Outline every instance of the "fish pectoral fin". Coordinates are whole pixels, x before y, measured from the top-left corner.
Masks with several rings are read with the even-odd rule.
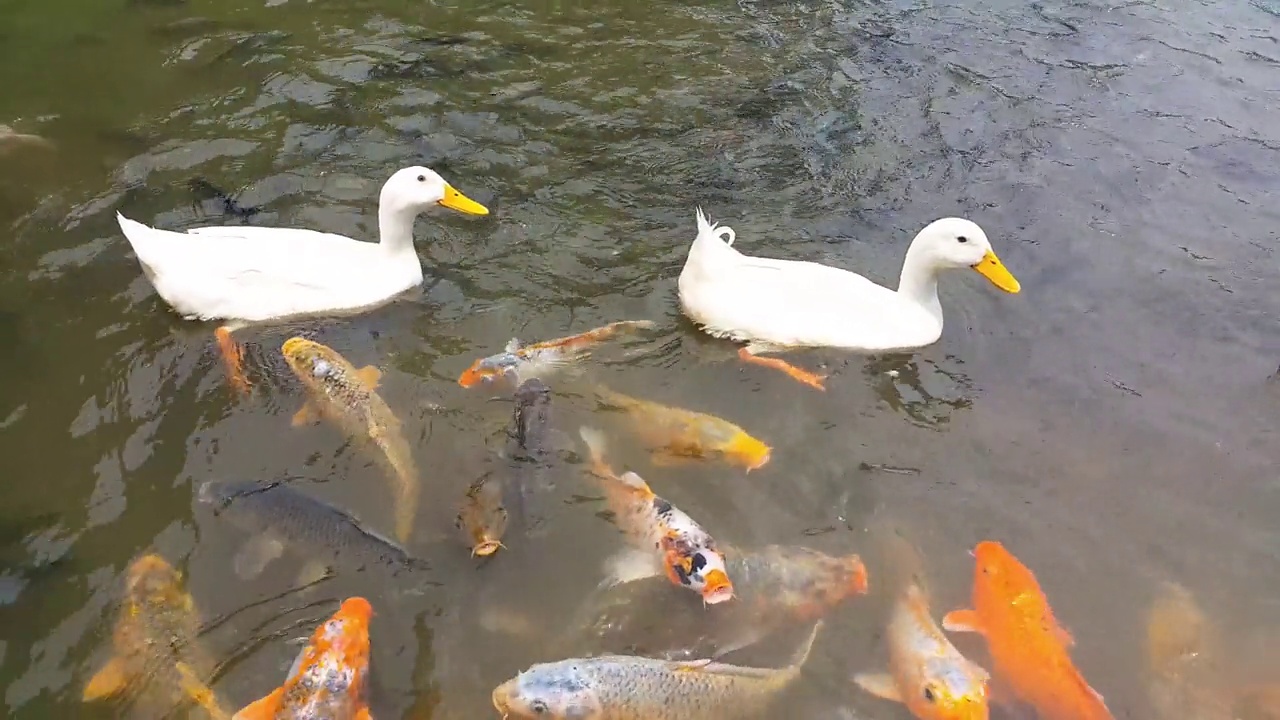
[[[315,404],[309,400],[304,402],[298,411],[291,417],[291,426],[296,428],[312,424],[321,419],[320,412]]]
[[[358,380],[370,390],[376,390],[379,386],[382,373],[377,367],[369,365],[357,370],[355,374]]]
[[[234,715],[232,720],[273,720],[281,707],[284,697],[284,688],[280,687],[268,695],[246,706]]]
[[[627,548],[608,558],[605,563],[605,579],[600,585],[609,586],[624,584],[643,579],[663,575],[663,569],[653,553],[631,548]]]
[[[944,629],[951,632],[972,632],[981,633],[982,629],[980,620],[976,612],[970,609],[960,609],[948,613],[943,617],[942,624]]]
[[[233,560],[233,567],[237,575],[242,579],[248,580],[260,574],[267,564],[283,555],[284,545],[280,540],[268,535],[260,535],[250,539],[236,554]]]
[[[900,691],[893,677],[887,673],[858,673],[853,678],[853,682],[867,692],[883,699],[901,703],[903,699]]]
[[[1073,636],[1068,630],[1059,625],[1055,624],[1053,632],[1056,638],[1066,647],[1072,647],[1075,643]]]
[[[367,707],[365,707],[358,710],[354,716],[354,720],[373,720],[373,717]]]
[[[678,672],[700,672],[712,665],[713,661],[710,659],[696,659],[698,660],[677,661],[673,661],[674,669]]]
[[[314,559],[306,562],[300,570],[295,581],[295,587],[300,589],[314,585],[328,578],[332,572],[332,568],[326,563]]]
[[[82,701],[89,702],[103,699],[115,695],[125,688],[130,681],[133,674],[127,666],[125,660],[118,656],[114,656],[105,665],[94,674],[87,684],[82,695]]]
[[[754,645],[762,640],[766,636],[775,629],[772,625],[765,621],[761,621],[746,628],[735,634],[713,654],[712,658],[718,661],[725,656],[737,651]]]

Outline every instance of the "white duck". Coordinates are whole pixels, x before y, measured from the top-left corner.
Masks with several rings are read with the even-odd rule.
[[[972,268],[1009,294],[1020,292],[1020,284],[996,256],[983,230],[976,223],[960,218],[943,218],[930,223],[912,241],[904,259],[898,290],[891,290],[855,273],[818,263],[747,256],[732,247],[736,236],[732,228],[709,223],[702,211],[697,209],[698,231],[677,284],[683,312],[711,335],[749,343],[738,352],[741,360],[781,370],[797,380],[822,390],[824,378],[775,358],[761,358],[756,354],[805,347],[834,347],[866,352],[880,352],[924,347],[938,340],[943,328],[943,313],[937,294],[937,274],[952,268]]]
[[[117,214],[118,223],[139,259],[144,273],[162,298],[187,319],[228,320],[215,333],[234,386],[243,391],[249,386],[240,368],[240,350],[230,333],[245,326],[307,316],[356,313],[382,304],[423,282],[423,271],[412,240],[416,216],[436,204],[468,214],[487,215],[488,209],[463,195],[432,170],[424,167],[408,167],[395,172],[382,188],[379,200],[379,243],[362,242],[344,236],[304,229],[230,226],[192,228],[183,233],[152,228]]]

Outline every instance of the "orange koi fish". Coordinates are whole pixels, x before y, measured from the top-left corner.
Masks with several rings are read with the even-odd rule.
[[[1070,634],[1059,625],[1033,573],[997,541],[983,541],[972,551],[976,559],[972,598],[973,608],[953,611],[945,616],[942,626],[952,632],[979,632],[985,637],[998,679],[1007,684],[1018,698],[1034,706],[1043,720],[1114,720],[1102,696],[1089,685],[1071,660],[1068,649],[1074,642]]]
[[[986,720],[989,715],[988,691],[989,675],[987,671],[967,659],[954,647],[934,621],[922,583],[922,562],[914,548],[904,539],[897,535],[888,538],[889,566],[895,568],[902,589],[891,613],[886,635],[889,658],[889,673],[859,673],[853,681],[867,692],[887,700],[903,703],[914,717],[924,720]]]
[[[370,650],[369,625],[373,612],[370,603],[361,596],[346,599],[333,616],[315,630],[308,645],[300,652],[282,686],[236,713],[233,720],[372,720],[366,697]]]
[[[632,471],[617,476],[604,460],[605,440],[601,431],[585,427],[580,429],[581,436],[587,445],[592,462],[592,472],[604,482],[610,507],[623,531],[639,546],[652,547],[661,555],[664,573],[672,583],[699,592],[706,604],[716,604],[733,598],[733,586],[727,573],[725,557],[712,537],[688,515],[654,493],[643,479]]]
[[[214,720],[226,720],[231,716],[221,707],[217,697],[201,678],[207,676],[213,664],[197,643],[200,619],[192,597],[182,588],[182,575],[158,554],[145,554],[131,564],[126,575],[125,600],[113,633],[113,656],[87,683],[81,699],[86,702],[115,697],[126,697],[155,710],[174,707],[191,700],[204,708]]]
[[[595,390],[603,402],[626,412],[633,428],[641,438],[654,452],[654,463],[667,466],[686,458],[720,458],[730,463],[744,467],[748,472],[763,466],[770,461],[771,448],[735,424],[715,416],[644,400],[622,394],[598,385]]]
[[[402,543],[407,542],[411,534],[420,491],[420,477],[409,446],[402,433],[400,421],[376,391],[382,373],[372,365],[357,369],[338,352],[322,344],[300,337],[294,337],[284,342],[281,350],[287,364],[307,389],[310,397],[290,422],[296,427],[324,418],[335,422],[351,437],[368,439],[379,450],[378,459],[387,472],[395,494],[395,538]]]
[[[458,383],[465,388],[470,388],[482,383],[487,383],[510,375],[514,376],[517,383],[531,377],[540,377],[581,361],[589,355],[589,348],[624,332],[653,328],[655,323],[648,321],[619,321],[578,334],[523,346],[519,339],[513,338],[504,348],[502,352],[478,359],[458,377]]]

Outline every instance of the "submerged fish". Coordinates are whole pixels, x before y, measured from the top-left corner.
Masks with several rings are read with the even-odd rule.
[[[495,688],[492,695],[493,704],[504,718],[562,720],[721,720],[763,714],[772,698],[798,678],[822,624],[818,621],[789,666],[779,669],[755,668],[716,663],[709,660],[673,661],[630,656],[609,655],[537,664]]]
[[[366,528],[354,517],[282,483],[230,482],[219,483],[205,482],[198,491],[199,501],[215,506],[213,512],[252,534],[251,538],[235,556],[234,563],[237,574],[246,578],[256,575],[272,560],[279,557],[288,549],[299,555],[359,570],[385,568],[394,575],[405,569],[424,568],[425,563],[409,556],[401,546]]]
[[[1146,633],[1147,688],[1149,700],[1159,720],[1233,720],[1239,716],[1233,710],[1230,696],[1225,687],[1222,648],[1216,631],[1187,589],[1178,584],[1165,582],[1148,610]]]
[[[520,385],[515,394],[515,407],[508,433],[508,448],[506,454],[506,465],[500,473],[488,473],[470,485],[455,523],[472,549],[472,555],[489,556],[504,546],[501,541],[508,528],[511,505],[520,521],[525,523],[528,499],[536,489],[540,467],[550,452],[550,388],[538,378],[531,378]]]
[[[205,681],[212,668],[211,660],[196,643],[200,621],[193,599],[182,587],[182,574],[159,555],[147,554],[135,560],[127,571],[124,602],[114,629],[112,658],[87,682],[81,699],[87,702],[113,697],[125,697],[156,710],[167,711],[187,701],[193,701],[205,709],[216,720],[226,720],[230,717]]]
[[[0,124],[0,156],[6,154],[11,150],[24,147],[30,147],[51,150],[55,148],[54,144],[46,138],[36,135],[16,132],[10,125]]]
[[[1058,624],[1047,599],[1032,572],[997,541],[983,541],[974,548],[975,566],[972,595],[973,608],[953,611],[945,616],[942,626],[953,632],[969,631],[981,633],[985,638],[997,680],[1008,685],[1016,697],[1033,706],[1043,720],[1114,720],[1102,696],[1090,686],[1071,660],[1068,649],[1074,642],[1070,634]]]
[[[393,483],[395,511],[395,537],[403,544],[409,539],[418,505],[420,478],[409,446],[402,434],[400,422],[376,391],[381,374],[373,365],[357,369],[333,349],[305,338],[293,337],[282,344],[282,352],[288,365],[308,390],[311,397],[293,417],[292,424],[298,426],[323,418],[336,422],[352,437],[369,439],[374,443]]]
[[[770,461],[771,448],[736,425],[716,416],[661,404],[625,395],[597,385],[596,392],[606,404],[624,410],[630,419],[632,428],[654,452],[654,461],[658,464],[673,464],[682,459],[722,459],[730,463],[744,467],[748,472],[763,466]]]
[[[616,475],[604,460],[605,440],[601,431],[585,427],[579,430],[592,458],[592,471],[602,482],[611,508],[620,527],[638,547],[656,550],[664,572],[672,583],[698,592],[707,604],[721,603],[733,598],[733,585],[727,573],[725,558],[712,537],[688,515],[654,493],[640,476],[633,472]]]
[[[370,653],[369,624],[374,613],[370,603],[362,597],[352,597],[344,601],[338,611],[315,630],[309,642],[298,655],[282,686],[239,711],[233,720],[372,720],[367,703],[367,683]]]
[[[914,717],[924,720],[986,720],[989,715],[988,689],[989,677],[987,671],[967,659],[953,646],[933,619],[922,582],[922,562],[915,550],[905,539],[895,535],[888,539],[888,564],[898,576],[898,598],[892,609],[886,634],[889,658],[889,673],[858,673],[853,681],[867,692],[887,700],[904,703]]]
[[[514,338],[507,343],[502,352],[476,360],[458,377],[458,382],[464,389],[510,376],[518,382],[531,377],[544,377],[556,371],[577,363],[586,358],[591,347],[624,332],[653,328],[655,324],[650,321],[619,321],[575,335],[526,345]]]

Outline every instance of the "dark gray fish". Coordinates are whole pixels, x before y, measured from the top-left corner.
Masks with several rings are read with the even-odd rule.
[[[551,389],[539,378],[530,378],[520,384],[515,393],[515,406],[512,422],[508,430],[507,465],[504,494],[517,523],[528,529],[532,526],[529,510],[532,497],[544,483],[543,472],[553,456],[551,432]]]
[[[288,550],[293,554],[344,569],[386,571],[394,575],[403,570],[430,569],[424,561],[410,556],[400,545],[367,528],[355,517],[280,482],[264,483],[250,482],[205,482],[198,491],[199,501],[212,505],[215,514],[253,535],[234,558],[236,573],[245,578],[259,574],[265,566]]]

